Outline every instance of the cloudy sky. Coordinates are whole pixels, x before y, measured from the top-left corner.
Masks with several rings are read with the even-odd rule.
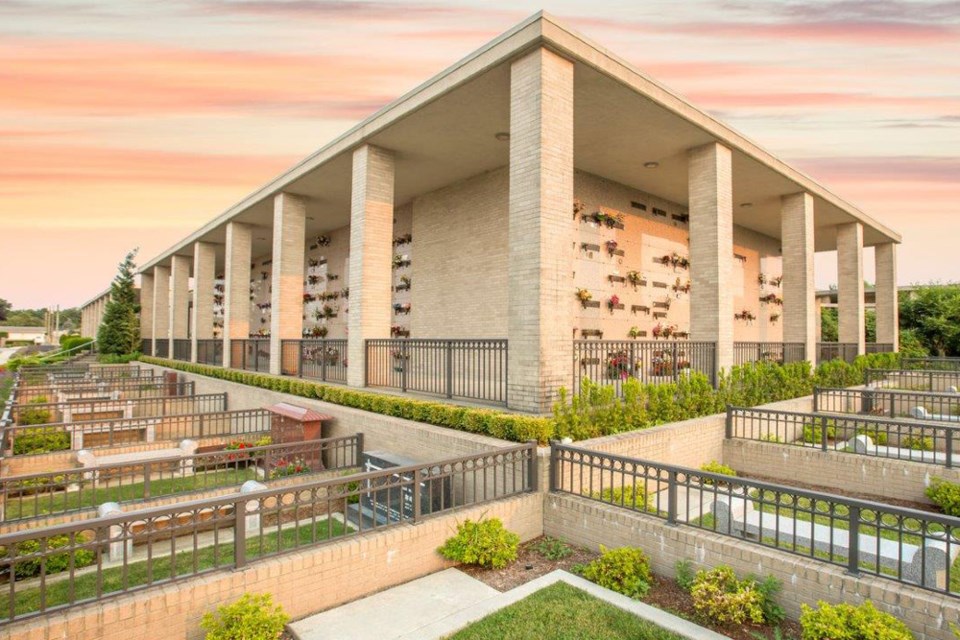
[[[905,235],[900,254],[900,283],[960,278],[960,1],[837,0],[708,2],[592,1],[351,2],[344,0],[0,0],[0,296],[19,306],[78,305],[106,287],[125,251],[139,245],[142,259],[150,258],[365,116],[543,7],[803,170]],[[817,262],[819,286],[835,281],[834,255],[824,253]],[[872,281],[872,259],[868,253],[866,277]]]

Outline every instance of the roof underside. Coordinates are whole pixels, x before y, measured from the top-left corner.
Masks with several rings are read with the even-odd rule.
[[[267,185],[142,268],[167,263],[170,255],[192,255],[194,241],[225,242],[225,224],[231,220],[255,224],[253,255],[268,254],[272,240],[272,196],[281,190],[307,196],[307,237],[347,225],[350,217],[351,153],[359,144],[367,143],[390,149],[396,154],[395,202],[399,204],[465,178],[509,164],[509,145],[495,139],[495,133],[509,130],[510,63],[535,46],[548,46],[574,61],[575,167],[683,205],[687,203],[687,149],[719,140],[733,150],[734,223],[777,239],[780,235],[780,195],[806,190],[814,195],[817,251],[836,248],[835,224],[863,221],[865,246],[900,240],[899,236],[733,131],[726,128],[617,59],[539,14],[388,106]],[[644,162],[658,161],[658,169],[644,169]],[[737,206],[743,202],[753,203],[749,209]]]

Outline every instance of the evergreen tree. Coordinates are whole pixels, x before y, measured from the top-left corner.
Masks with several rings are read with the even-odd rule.
[[[128,253],[118,268],[118,273],[111,285],[110,295],[97,336],[98,349],[102,354],[125,355],[138,351],[140,343],[139,312],[134,279],[136,265],[134,261],[138,248]]]

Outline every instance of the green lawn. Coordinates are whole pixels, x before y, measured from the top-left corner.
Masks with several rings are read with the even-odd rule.
[[[629,640],[681,640],[681,637],[562,582],[558,582],[478,621],[450,636],[448,640]]]
[[[79,491],[24,495],[20,497],[8,497],[5,507],[5,520],[9,521],[43,515],[57,514],[89,508],[94,508],[106,502],[125,502],[144,500],[144,482],[86,489]],[[227,468],[174,478],[150,480],[150,497],[159,497],[233,486],[238,487],[246,481],[257,478],[254,467]],[[82,477],[82,473],[70,471],[70,475],[76,478]]]
[[[156,583],[168,582],[175,577],[180,577],[215,569],[233,567],[234,544],[221,542],[218,546],[180,552],[175,555],[156,558],[150,564],[146,561],[135,562],[123,567],[113,567],[103,570],[98,577],[102,580],[101,593],[106,594]],[[286,529],[278,534],[275,530],[262,536],[248,538],[246,542],[246,555],[249,560],[344,535],[346,531],[344,525],[337,520],[325,519],[312,526],[308,524]],[[89,571],[72,581],[63,579],[49,583],[45,595],[47,608],[93,598],[97,595],[98,575],[96,571]],[[20,616],[40,610],[41,592],[39,586],[16,590],[14,606],[16,615]],[[0,607],[0,619],[9,618],[10,602],[9,595]],[[232,530],[220,532],[223,538],[232,538]]]

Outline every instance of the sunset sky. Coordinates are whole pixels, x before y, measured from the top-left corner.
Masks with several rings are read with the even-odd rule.
[[[787,160],[905,236],[900,255],[899,283],[960,278],[960,3],[881,0],[681,2],[608,1],[578,2],[354,2],[331,0],[75,0],[0,0],[0,295],[19,307],[79,304],[106,288],[126,250],[139,245],[142,260],[149,259],[336,135],[539,9],[552,13]],[[822,287],[836,280],[832,253],[817,258],[817,284]],[[872,280],[872,259],[868,256],[866,278]]]

